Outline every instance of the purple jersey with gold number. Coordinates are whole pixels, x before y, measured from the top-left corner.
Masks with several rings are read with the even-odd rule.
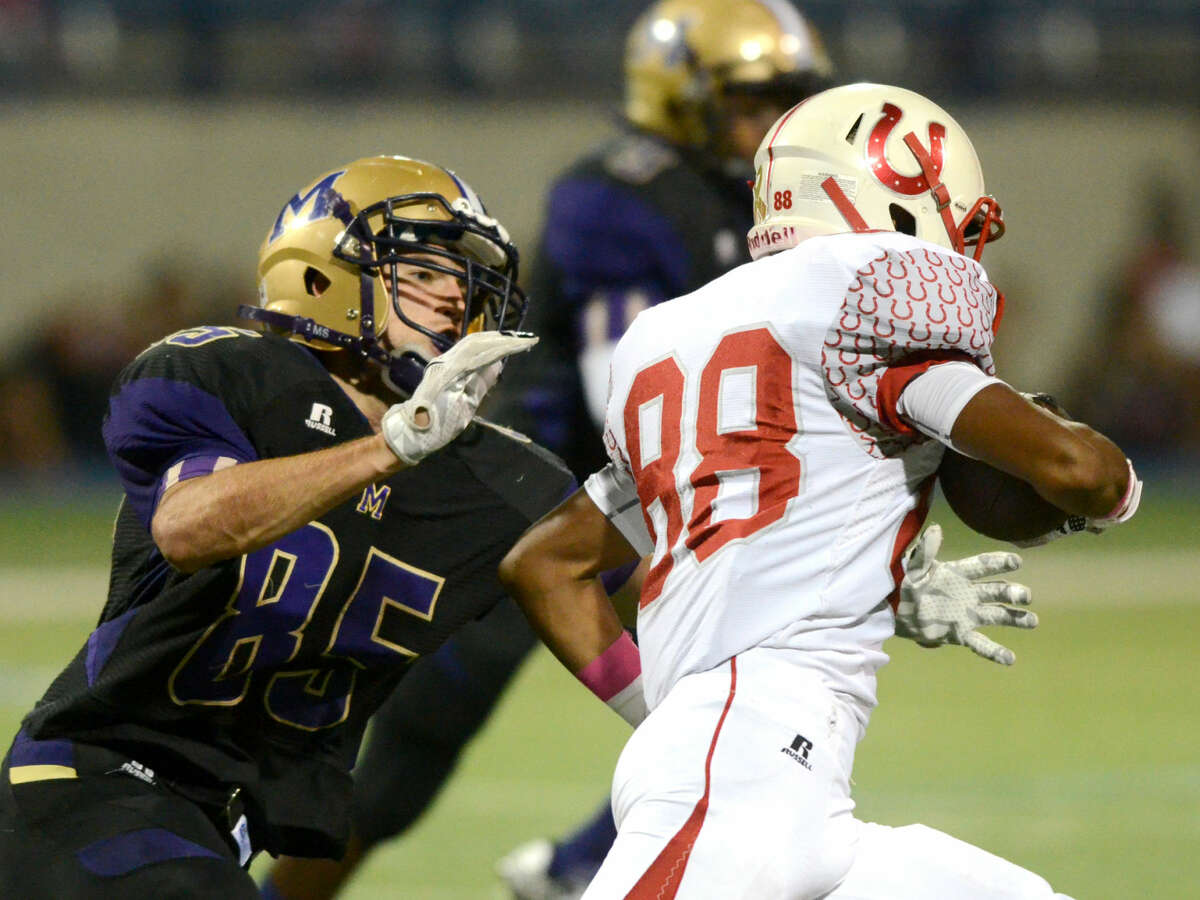
[[[534,302],[526,327],[540,336],[539,346],[512,360],[499,387],[506,407],[497,414],[563,457],[580,478],[606,462],[599,434],[608,351],[640,310],[697,288],[749,258],[744,237],[752,224],[752,195],[746,179],[715,169],[712,158],[669,144],[652,135],[631,131],[589,153],[555,181],[548,195],[542,238],[527,288]],[[598,361],[589,398],[580,371],[589,367],[594,350]]]
[[[171,484],[232,466],[323,449],[371,433],[367,421],[308,349],[282,338],[223,326],[179,331],[148,349],[126,368],[113,389],[103,437],[126,491],[115,529],[110,593],[96,630],[25,720],[19,753],[69,766],[74,741],[117,749],[172,780],[220,788],[240,785],[248,802],[255,841],[276,854],[339,856],[348,832],[351,769],[368,718],[416,657],[433,651],[457,628],[489,611],[503,594],[495,574],[499,561],[520,533],[572,489],[573,479],[556,458],[519,437],[476,425],[422,464],[376,484],[266,548],[186,574],[172,568],[155,547],[148,528],[158,500]]]

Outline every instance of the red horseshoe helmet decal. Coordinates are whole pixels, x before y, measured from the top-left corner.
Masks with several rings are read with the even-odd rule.
[[[877,122],[869,136],[866,149],[866,158],[875,177],[886,187],[899,193],[914,196],[929,191],[929,186],[924,175],[904,176],[897,174],[887,161],[885,151],[887,139],[903,115],[902,111],[893,104],[885,102],[882,109],[883,117]],[[943,146],[946,130],[942,124],[930,123],[929,128],[930,155],[933,161],[934,171],[940,176],[943,165]]]

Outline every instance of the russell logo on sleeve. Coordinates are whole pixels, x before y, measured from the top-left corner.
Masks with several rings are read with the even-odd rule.
[[[332,419],[333,411],[331,407],[320,403],[314,403],[308,418],[305,422],[306,426],[312,429],[320,431],[330,436],[336,436],[336,432],[332,425]]]

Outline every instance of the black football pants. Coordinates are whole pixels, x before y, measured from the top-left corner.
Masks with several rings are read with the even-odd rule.
[[[198,806],[161,786],[144,783],[125,774],[88,774],[11,784],[7,760],[0,770],[0,897],[4,900],[59,900],[81,898],[111,900],[206,898],[226,900],[252,900],[259,895],[253,880],[239,865],[230,844]]]
[[[435,653],[416,662],[381,708],[374,714],[366,743],[355,770],[354,827],[365,849],[406,831],[430,805],[454,769],[462,751],[485,722],[512,677],[537,641],[516,603],[506,598],[484,617],[464,627]]]

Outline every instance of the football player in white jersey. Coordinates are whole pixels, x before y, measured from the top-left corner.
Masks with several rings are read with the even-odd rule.
[[[690,294],[642,311],[618,345],[612,363],[605,438],[611,463],[525,535],[502,565],[502,577],[557,658],[637,727],[618,762],[612,790],[619,837],[584,898],[1048,898],[1058,896],[1044,878],[923,825],[892,828],[857,821],[849,787],[854,752],[875,703],[876,671],[888,660],[882,645],[896,630],[905,551],[920,530],[943,449],[947,445],[1019,477],[1073,517],[1060,531],[1106,529],[1133,516],[1141,486],[1124,454],[1099,432],[1043,411],[995,376],[990,349],[1004,304],[979,262],[984,246],[1004,232],[999,204],[985,193],[980,165],[966,133],[944,110],[918,94],[896,87],[862,84],[833,88],[792,108],[770,130],[757,152],[751,261]],[[640,600],[637,647],[622,629],[596,575],[646,553],[652,557]],[[976,603],[974,624],[1012,623],[1011,607]],[[908,563],[922,564],[925,537]],[[1014,599],[999,582],[994,599]]]

